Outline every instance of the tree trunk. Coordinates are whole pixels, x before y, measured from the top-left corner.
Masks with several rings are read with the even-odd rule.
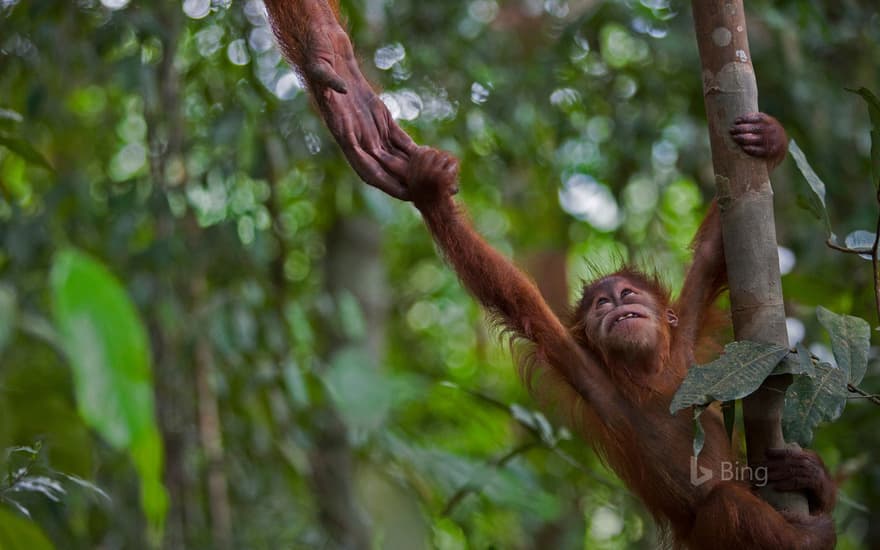
[[[736,117],[758,111],[757,83],[749,51],[743,0],[693,0],[692,4],[702,69],[703,90],[707,114],[730,289],[731,310],[735,339],[788,345],[773,209],[773,195],[766,164],[743,153],[730,137],[729,131]],[[751,464],[764,460],[765,449],[785,447],[781,424],[785,389],[790,382],[790,375],[769,377],[758,391],[743,400],[748,459]],[[777,508],[807,514],[808,510],[805,496],[795,493],[777,493],[764,487],[762,497]]]
[[[170,497],[166,528],[162,548],[181,548],[190,546],[204,528],[207,520],[202,506],[201,492],[197,482],[186,471],[187,458],[197,450],[194,426],[198,420],[194,405],[192,372],[185,367],[189,362],[183,335],[163,321],[159,306],[151,308],[150,317],[151,332],[155,361],[154,367],[156,408],[164,447],[165,481]],[[148,144],[150,148],[149,169],[155,192],[151,198],[150,212],[156,212],[156,241],[169,241],[179,234],[181,227],[167,207],[165,192],[170,185],[169,176],[171,165],[182,158],[185,130],[180,101],[182,84],[181,75],[174,64],[184,23],[182,10],[167,5],[154,14],[165,32],[159,34],[163,55],[161,62],[156,65],[142,67],[141,76]],[[157,296],[166,295],[170,303],[181,303],[188,292],[176,272],[155,278]],[[173,183],[181,185],[186,181],[180,180]],[[186,238],[193,239],[191,232]]]
[[[208,336],[200,333],[196,338],[194,354],[195,380],[197,404],[198,429],[202,452],[206,458],[208,506],[210,513],[213,548],[217,550],[230,550],[233,546],[232,517],[225,463],[222,423],[213,376],[215,365],[214,354]],[[204,304],[207,284],[204,277],[197,277],[192,284],[193,302],[198,305]]]
[[[323,320],[319,330],[327,338],[315,352],[324,366],[330,364],[333,352],[347,346],[355,346],[367,363],[377,365],[383,351],[388,299],[381,254],[379,228],[376,222],[366,218],[353,216],[349,219],[338,216],[324,238],[326,248],[323,291],[337,305],[341,294],[348,292],[356,299],[368,328],[363,341],[354,342],[341,331],[335,315]],[[359,502],[356,485],[356,459],[349,441],[349,428],[329,396],[308,410],[308,421],[304,426],[312,442],[309,454],[309,482],[323,532],[328,538],[327,547],[343,550],[369,550],[372,545],[372,535],[368,518]],[[265,137],[267,176],[271,184],[271,196],[268,204],[273,227],[279,227],[283,205],[278,193],[280,176],[287,168],[285,147],[275,134]],[[275,231],[280,252],[270,267],[270,277],[275,292],[278,318],[285,318],[284,308],[292,300],[283,270],[289,244],[282,233]],[[279,360],[286,360],[286,351]]]
[[[348,334],[340,327],[338,314],[327,320],[322,332],[328,336],[322,361],[325,365],[333,362],[333,355],[343,349],[357,350],[357,355],[362,358],[364,368],[375,368],[383,354],[388,297],[384,269],[381,256],[380,229],[375,221],[364,216],[351,215],[337,218],[326,236],[325,277],[325,290],[338,307],[346,293],[357,301],[366,331],[361,335]],[[322,526],[338,548],[349,550],[368,550],[371,546],[372,536],[367,515],[359,500],[356,484],[356,461],[349,439],[349,430],[340,413],[330,400],[313,410],[314,446],[309,456],[312,471],[311,482]]]

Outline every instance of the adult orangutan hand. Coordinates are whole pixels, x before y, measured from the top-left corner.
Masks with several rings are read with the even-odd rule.
[[[276,35],[286,56],[299,70],[318,106],[323,119],[353,168],[365,182],[398,199],[410,200],[405,178],[410,157],[417,147],[410,137],[394,122],[388,110],[361,72],[348,36],[338,20],[333,6],[322,0],[266,0],[265,4]]]

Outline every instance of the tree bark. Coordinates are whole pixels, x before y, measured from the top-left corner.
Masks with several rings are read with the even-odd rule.
[[[708,122],[730,289],[731,311],[735,339],[788,345],[773,209],[773,195],[766,164],[743,153],[730,137],[729,131],[736,117],[759,110],[756,80],[749,49],[743,0],[693,0],[692,5],[702,69],[703,90]],[[768,377],[758,391],[742,400],[749,464],[763,461],[766,449],[785,447],[781,426],[785,389],[791,381],[790,375]],[[806,498],[798,493],[778,493],[763,487],[761,496],[778,509],[809,514]]]

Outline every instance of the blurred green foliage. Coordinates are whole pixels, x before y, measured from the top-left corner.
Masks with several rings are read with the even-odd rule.
[[[146,332],[132,304],[119,283],[101,264],[74,250],[63,250],[55,257],[50,274],[53,316],[60,333],[57,340],[72,369],[77,406],[83,420],[114,448],[131,452],[132,461],[140,477],[142,506],[152,526],[153,536],[160,536],[167,507],[167,497],[161,483],[163,449],[154,418],[153,386]]]
[[[155,481],[159,462],[168,499],[163,548],[488,548],[654,548],[656,538],[650,517],[585,446],[557,425],[542,429],[512,369],[510,355],[436,254],[415,210],[357,182],[276,49],[259,1],[0,0],[0,449],[38,444],[47,468],[94,482],[111,500],[71,486],[57,501],[31,490],[15,496],[32,517],[0,504],[0,545],[9,532],[33,549],[44,536],[60,548],[141,548],[162,507],[142,507],[145,476]],[[462,159],[462,199],[476,225],[492,244],[538,272],[546,257],[561,257],[573,296],[580,280],[623,259],[656,269],[674,286],[681,280],[689,243],[713,189],[697,55],[688,3],[664,0],[485,0],[434,2],[364,0],[342,2],[363,65],[402,124],[418,141],[450,150]],[[781,120],[827,185],[828,214],[840,235],[874,226],[877,217],[870,136],[864,101],[843,88],[880,90],[880,11],[872,0],[823,3],[806,0],[749,2],[751,47],[764,109]],[[783,279],[787,311],[817,356],[831,358],[830,343],[813,313],[818,305],[876,322],[870,265],[858,257],[826,249],[823,226],[798,206],[812,198],[791,161],[774,173],[778,235],[794,263]],[[877,407],[853,398],[841,420],[817,430],[814,445],[844,481],[836,516],[841,548],[867,548],[880,539],[880,436]],[[89,315],[123,315],[100,326],[132,334],[130,299],[150,345],[106,339],[137,356],[112,362],[113,384],[93,373],[81,339],[55,336],[53,259],[73,248],[97,262],[94,281],[118,279],[125,292],[109,282],[70,287],[71,297]],[[136,450],[99,427],[133,406],[139,427],[152,425],[143,393],[138,408],[125,391],[142,392],[146,356],[151,357],[157,436]],[[880,394],[880,373],[874,347],[861,389]]]

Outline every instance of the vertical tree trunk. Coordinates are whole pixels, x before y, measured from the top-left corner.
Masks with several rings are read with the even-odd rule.
[[[225,463],[225,456],[222,433],[222,422],[212,374],[215,367],[214,355],[209,338],[205,335],[201,334],[196,337],[194,359],[199,435],[206,464],[207,476],[208,507],[210,512],[212,540],[213,546],[216,550],[230,550],[233,546],[232,517]],[[198,277],[192,284],[193,299],[196,304],[204,304],[207,284],[204,277]]]
[[[331,364],[334,354],[344,349],[356,349],[366,369],[378,365],[383,353],[388,295],[381,255],[380,230],[375,221],[363,216],[351,216],[337,219],[326,237],[325,288],[338,307],[347,292],[355,298],[363,318],[365,330],[361,335],[346,334],[338,322],[338,315],[327,323],[323,331],[329,335],[322,363]],[[311,482],[323,527],[340,549],[367,550],[371,547],[371,536],[366,514],[360,505],[355,485],[355,461],[349,441],[348,428],[332,402],[326,402],[314,411],[314,446],[309,458],[312,471]]]
[[[166,325],[156,307],[149,313],[155,361],[154,367],[156,408],[164,446],[165,481],[170,499],[163,547],[182,548],[192,543],[194,533],[201,529],[205,521],[198,488],[185,469],[186,459],[195,449],[193,428],[196,418],[193,402],[191,371],[181,367],[189,363],[181,351],[183,341],[179,332]],[[155,15],[163,30],[159,35],[163,54],[161,62],[154,66],[144,65],[141,74],[147,135],[150,152],[148,156],[150,173],[155,188],[150,212],[158,212],[156,222],[157,240],[168,240],[178,233],[179,226],[165,203],[164,194],[169,185],[169,167],[183,156],[184,126],[180,101],[181,77],[174,63],[183,25],[183,14],[179,7],[168,6],[157,11]],[[174,273],[169,276],[156,278],[158,293],[173,296],[172,301],[180,300],[179,283]]]
[[[750,157],[741,151],[730,138],[729,129],[736,117],[758,111],[757,83],[749,51],[743,0],[693,0],[692,4],[702,68],[702,82],[708,122],[729,281],[732,319],[736,339],[775,343],[788,347],[773,209],[773,195],[765,162]],[[790,375],[769,377],[758,391],[742,401],[749,463],[764,460],[765,449],[785,447],[781,425],[785,389],[790,382]],[[808,513],[807,503],[802,494],[778,493],[765,489],[761,495],[776,508]]]
[[[330,364],[333,351],[348,346],[357,346],[366,363],[377,364],[381,355],[387,314],[384,266],[381,262],[378,223],[365,218],[337,219],[324,238],[326,249],[323,290],[338,304],[341,292],[351,292],[361,309],[367,329],[364,342],[351,342],[341,331],[338,323],[326,319],[320,331],[329,336],[318,352],[322,365]],[[332,542],[331,547],[343,550],[369,550],[372,546],[372,535],[366,515],[359,504],[355,484],[356,461],[349,442],[348,428],[329,397],[308,410],[309,420],[306,428],[313,442],[308,457],[310,470],[309,481],[322,529]],[[268,135],[265,142],[268,178],[272,186],[269,208],[274,227],[278,226],[283,205],[278,194],[278,181],[286,165],[286,150],[276,135]],[[275,234],[280,250],[270,269],[270,275],[277,301],[279,318],[284,318],[284,308],[290,299],[284,273],[284,262],[289,248],[282,233]]]

